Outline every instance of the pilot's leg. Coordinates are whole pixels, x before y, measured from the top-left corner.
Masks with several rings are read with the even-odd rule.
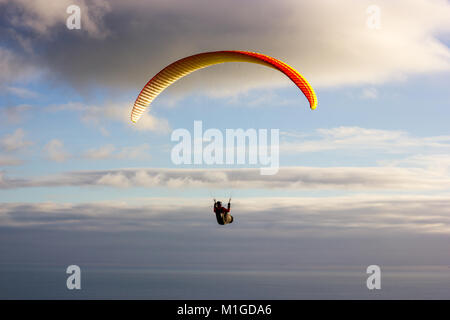
[[[224,218],[225,225],[226,224],[232,223],[231,222],[232,219],[230,214],[229,213],[225,213]]]

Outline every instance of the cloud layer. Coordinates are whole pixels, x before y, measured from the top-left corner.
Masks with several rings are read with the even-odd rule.
[[[434,170],[413,168],[379,167],[348,167],[321,168],[307,167],[282,167],[277,174],[272,176],[264,176],[260,175],[259,169],[175,169],[155,168],[141,169],[124,169],[70,172],[49,176],[45,176],[32,179],[18,179],[8,178],[3,175],[0,179],[0,188],[7,189],[30,187],[88,186],[103,186],[118,188],[141,187],[163,187],[176,189],[195,188],[271,189],[290,190],[385,190],[448,190],[450,186],[450,177]]]
[[[319,128],[312,134],[289,132],[283,132],[283,142],[280,146],[283,152],[296,153],[317,152],[335,150],[380,150],[389,153],[404,153],[418,150],[421,152],[437,151],[449,153],[450,149],[450,136],[440,136],[418,137],[411,136],[406,132],[398,130],[385,130],[356,127],[346,127]]]
[[[299,231],[304,235],[325,236],[383,234],[395,233],[400,234],[407,233],[411,234],[434,233],[448,234],[450,230],[450,203],[448,197],[428,196],[368,196],[361,195],[349,197],[330,197],[325,201],[321,198],[243,198],[233,202],[232,211],[239,223],[240,232],[255,230],[265,230],[266,234],[271,234],[284,237],[296,236]],[[183,219],[183,226],[212,226],[215,221],[207,199],[181,199],[173,204],[173,199],[161,198],[153,198],[140,205],[113,202],[103,203],[67,204],[45,203],[3,203],[0,209],[0,227],[37,227],[57,229],[114,231],[125,230],[147,230],[178,225]],[[212,214],[205,216],[205,212]]]
[[[70,1],[60,1],[50,4],[44,1],[3,1],[4,12],[1,17],[14,31],[4,31],[15,52],[0,51],[0,61],[30,55],[19,43],[31,42],[33,49],[33,65],[42,67],[53,76],[64,80],[79,88],[93,85],[139,90],[151,76],[176,59],[202,51],[236,49],[262,52],[284,60],[302,72],[314,86],[334,86],[382,82],[402,79],[407,75],[450,70],[450,52],[438,36],[450,32],[450,4],[445,1],[379,1],[381,29],[374,30],[367,27],[368,15],[366,11],[371,2],[351,0],[344,2],[322,0],[309,3],[294,1],[267,1],[257,6],[251,2],[234,1],[223,3],[217,2],[210,6],[199,0],[142,2],[138,1],[79,1],[84,21],[82,30],[68,30],[65,26],[66,8]],[[212,70],[201,71],[201,76],[194,74],[189,81],[183,81],[182,87],[187,91],[192,86],[202,86],[203,92],[226,94],[258,87],[288,85],[288,81],[273,71],[258,67],[238,64],[231,66],[219,66]],[[12,63],[1,64],[3,69]]]

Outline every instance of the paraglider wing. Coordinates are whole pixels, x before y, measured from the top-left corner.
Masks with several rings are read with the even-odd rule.
[[[252,52],[240,51],[218,51],[216,52],[208,52],[198,54],[181,59],[167,66],[153,77],[145,86],[140,93],[135,102],[131,115],[131,121],[137,122],[151,102],[166,88],[179,79],[197,70],[213,65],[228,62],[246,62],[259,64],[279,70],[292,80],[303,93],[309,101],[311,109],[315,109],[317,105],[317,99],[314,90],[302,75],[293,68],[279,60],[266,55]]]

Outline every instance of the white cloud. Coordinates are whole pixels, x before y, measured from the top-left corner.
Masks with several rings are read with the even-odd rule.
[[[94,0],[88,1],[80,0],[75,3],[70,0],[62,0],[50,2],[43,0],[25,1],[27,0],[15,0],[13,1],[3,1],[3,3],[13,5],[18,9],[15,14],[8,17],[12,25],[17,28],[26,28],[35,32],[43,36],[50,36],[53,28],[61,29],[66,27],[66,19],[70,16],[66,12],[67,7],[74,4],[78,5],[81,10],[81,18],[82,30],[86,31],[88,35],[97,38],[102,38],[108,34],[103,25],[103,17],[110,9],[108,2],[103,0]]]
[[[154,131],[158,132],[165,133],[169,132],[170,128],[170,127],[167,120],[166,119],[158,118],[154,116],[148,111],[149,112],[144,113],[140,119],[138,123],[134,124],[133,125],[135,129],[142,131]]]
[[[378,98],[378,93],[376,89],[377,88],[364,88],[362,92],[361,97],[365,99],[374,99]]]
[[[92,186],[105,185],[115,187],[161,187],[177,189],[198,188],[211,188],[253,189],[260,190],[265,189],[288,190],[336,190],[349,191],[374,190],[386,192],[391,191],[417,191],[450,190],[450,176],[433,169],[385,167],[332,167],[328,168],[306,167],[282,167],[276,175],[268,176],[261,176],[258,169],[171,169],[159,168],[123,169],[96,171],[81,171],[31,179],[9,180],[8,188],[34,187],[45,186],[49,187],[66,186]]]
[[[128,178],[124,175],[121,173],[108,173],[99,178],[96,184],[102,185],[121,188],[124,187],[128,187],[130,186],[130,182]]]
[[[53,139],[47,143],[44,147],[44,151],[46,154],[47,158],[53,161],[59,162],[63,162],[67,160],[71,155],[64,149],[64,143],[61,141],[57,139]]]
[[[0,166],[14,166],[19,165],[23,163],[23,161],[14,157],[7,155],[0,155]],[[1,182],[0,184],[1,186]]]
[[[150,158],[149,150],[150,148],[148,144],[144,144],[135,146],[130,146],[124,147],[117,149],[113,144],[109,144],[97,148],[93,148],[86,151],[83,156],[89,159],[141,159],[141,160]]]
[[[414,137],[403,131],[371,129],[357,127],[337,127],[329,129],[317,129],[314,134],[297,133],[287,132],[283,132],[284,139],[279,148],[284,152],[317,152],[331,150],[366,150],[370,149],[377,150],[382,150],[388,153],[400,153],[417,149],[427,149],[450,151],[450,136]]]
[[[132,104],[126,102],[118,104],[110,104],[108,103],[102,106],[85,106],[85,107],[82,113],[82,120],[88,123],[99,124],[103,124],[103,118],[106,117],[110,119],[124,123],[127,126],[134,129],[142,131],[153,131],[163,133],[167,133],[169,130],[169,126],[167,120],[157,118],[149,113],[150,112],[145,113],[137,124],[132,123],[130,119]]]
[[[450,230],[450,202],[448,196],[419,196],[413,195],[395,196],[367,195],[360,194],[349,197],[329,197],[325,198],[291,197],[240,198],[232,203],[232,212],[241,233],[263,229],[265,235],[289,238],[298,236],[299,231],[304,236],[334,236],[377,235],[375,236],[414,234],[448,234]],[[133,199],[123,202],[110,201],[106,202],[74,204],[64,203],[2,203],[0,207],[0,226],[19,227],[23,226],[59,229],[78,229],[107,231],[130,230],[150,230],[154,228],[173,227],[179,225],[181,218],[184,227],[210,227],[216,222],[212,212],[210,199],[200,198],[193,199],[182,198],[174,203],[173,199],[161,198],[150,198],[141,203]]]
[[[383,166],[403,166],[421,168],[425,168],[433,171],[438,174],[447,175],[450,173],[450,154],[419,154],[411,156],[402,159],[390,160],[381,160],[377,162]]]
[[[145,144],[134,146],[130,146],[122,148],[120,152],[117,156],[118,158],[123,159],[149,159],[150,155],[148,151],[149,151],[150,147],[149,145],[145,143]]]
[[[115,150],[115,148],[113,145],[109,144],[98,148],[93,148],[88,150],[84,153],[84,157],[91,159],[105,159],[110,158]]]
[[[7,92],[5,93],[10,94],[16,96],[20,98],[34,98],[38,96],[38,94],[37,93],[26,88],[14,86],[7,86],[3,88],[2,87],[2,91]]]
[[[411,75],[450,70],[450,51],[440,36],[450,32],[450,5],[447,1],[403,0],[393,1],[381,0],[376,3],[381,9],[381,30],[372,30],[366,26],[367,14],[366,9],[373,2],[356,0],[338,1],[321,0],[308,3],[294,0],[260,1],[256,11],[254,3],[238,1],[216,2],[207,6],[200,0],[170,1],[143,2],[135,0],[127,1],[110,1],[80,2],[86,20],[84,24],[87,32],[92,36],[101,36],[107,33],[113,35],[94,42],[89,37],[67,38],[67,32],[56,33],[47,43],[38,38],[33,44],[45,47],[45,55],[36,55],[36,65],[44,66],[55,75],[67,80],[77,87],[87,88],[93,85],[140,89],[150,77],[175,60],[197,52],[230,49],[257,51],[279,58],[302,72],[314,87],[372,84],[401,80]],[[195,73],[180,84],[176,83],[171,93],[198,89],[201,93],[231,95],[253,88],[270,88],[292,85],[287,79],[275,71],[248,64],[228,64]],[[70,2],[66,0],[50,5],[45,0],[33,1],[20,0],[10,4],[19,8],[8,18],[13,27],[24,26],[42,34],[49,33],[51,28],[64,28],[65,8]],[[59,58],[64,47],[64,59]]]
[[[48,107],[47,111],[53,112],[64,111],[73,111],[80,112],[80,116],[83,122],[98,127],[104,135],[107,131],[103,126],[107,124],[107,120],[112,120],[120,122],[132,129],[143,131],[153,131],[159,133],[167,133],[170,129],[169,125],[166,119],[157,118],[149,113],[150,112],[145,113],[137,124],[132,123],[130,118],[132,106],[133,106],[131,102],[114,103],[115,104],[107,103],[101,106],[87,105],[80,103],[70,102],[66,104]]]
[[[23,129],[19,128],[14,131],[14,133],[5,135],[5,136],[0,139],[0,146],[4,151],[9,152],[20,150],[25,148],[33,144],[29,141],[25,140],[25,132]]]

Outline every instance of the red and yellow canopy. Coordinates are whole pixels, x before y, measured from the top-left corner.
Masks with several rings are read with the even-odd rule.
[[[213,65],[228,62],[246,62],[259,64],[279,70],[292,80],[303,93],[309,101],[311,109],[315,109],[317,105],[317,98],[313,89],[304,77],[293,68],[281,61],[266,55],[258,53],[242,51],[216,51],[197,54],[179,60],[167,66],[149,80],[140,93],[135,102],[131,115],[131,121],[137,122],[145,110],[160,93],[174,82],[179,79],[197,70]]]

